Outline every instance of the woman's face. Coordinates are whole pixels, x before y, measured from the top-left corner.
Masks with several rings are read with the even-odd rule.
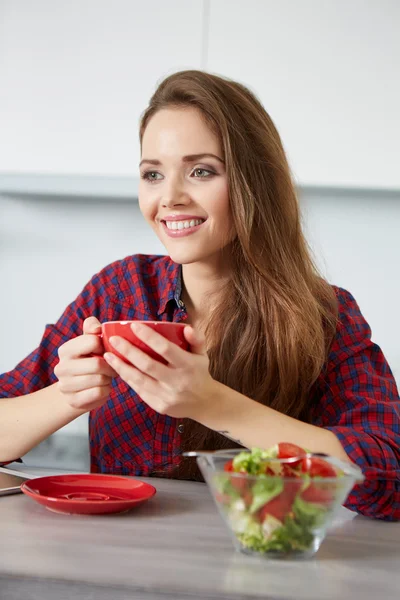
[[[143,215],[157,234],[173,261],[180,264],[188,264],[196,262],[217,262],[222,249],[233,240],[235,235],[229,206],[228,185],[222,149],[219,140],[203,119],[200,112],[193,108],[162,109],[152,117],[147,126],[142,139],[142,157],[140,165],[139,204]]]

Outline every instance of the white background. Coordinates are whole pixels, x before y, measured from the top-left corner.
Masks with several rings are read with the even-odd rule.
[[[398,113],[400,102],[400,2],[393,0],[194,0],[57,0],[1,0],[0,5],[0,170],[9,171],[136,175],[139,154],[137,123],[157,82],[167,74],[182,68],[204,68],[242,81],[258,94],[280,130],[299,184],[400,188],[399,150],[400,124]]]

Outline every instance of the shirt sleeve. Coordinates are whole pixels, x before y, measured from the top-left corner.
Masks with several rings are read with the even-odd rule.
[[[43,388],[57,381],[53,370],[58,362],[58,350],[60,346],[70,339],[82,334],[83,321],[90,316],[96,316],[100,322],[108,320],[108,304],[109,293],[113,286],[113,265],[110,265],[94,276],[84,288],[78,297],[69,305],[55,324],[46,325],[44,333],[39,346],[10,371],[0,375],[0,398],[10,398],[28,394]]]
[[[380,348],[371,341],[371,330],[352,295],[342,288],[336,288],[339,305],[339,321],[335,339],[332,346],[326,369],[317,382],[318,398],[315,408],[314,423],[332,431],[336,435],[350,459],[362,469],[365,479],[363,483],[355,486],[347,499],[346,506],[366,516],[388,520],[400,520],[400,399],[392,372]]]

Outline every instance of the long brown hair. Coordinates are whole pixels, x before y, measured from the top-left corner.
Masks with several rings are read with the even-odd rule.
[[[318,274],[302,231],[299,206],[290,171],[280,137],[271,119],[257,98],[242,84],[201,71],[189,70],[176,73],[168,77],[159,85],[142,117],[140,129],[140,142],[149,121],[157,111],[167,108],[193,107],[199,110],[212,130],[219,136],[225,159],[231,210],[236,236],[230,247],[231,276],[211,313],[205,330],[211,374],[214,379],[261,403],[292,417],[305,421],[310,421],[310,391],[324,367],[337,324],[337,301],[332,287]],[[187,418],[182,439],[182,450],[227,448],[239,445],[217,433]],[[197,468],[190,459],[180,461],[174,477],[200,479]]]

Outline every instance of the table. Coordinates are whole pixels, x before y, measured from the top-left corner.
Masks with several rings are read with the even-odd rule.
[[[190,600],[253,600],[261,598],[285,600],[357,600],[398,600],[400,592],[400,523],[389,523],[371,520],[342,509],[316,556],[307,560],[268,560],[243,555],[234,551],[229,535],[205,484],[152,478],[140,478],[155,485],[158,493],[147,503],[128,513],[108,516],[74,516],[52,513],[23,494],[0,497],[0,600],[45,600],[78,598],[85,600]],[[38,470],[26,469],[33,475],[49,474]]]

